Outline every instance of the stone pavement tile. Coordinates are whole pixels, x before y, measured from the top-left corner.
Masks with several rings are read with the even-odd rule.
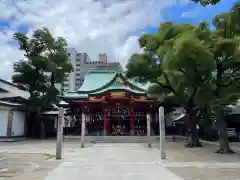
[[[161,161],[162,165],[177,175],[181,177],[186,180],[240,180],[240,158],[239,154],[225,155],[227,154],[218,154],[214,153],[218,147],[218,146],[211,144],[202,144],[205,146],[201,148],[185,148],[184,146],[185,142],[181,141],[173,142],[168,141],[166,144],[166,148],[167,160]]]
[[[43,154],[28,154],[8,153],[1,153],[0,155],[2,159],[1,161],[0,159],[0,172],[2,167],[3,168],[7,169],[6,170],[1,172],[0,173],[0,179],[9,180],[25,180],[23,179],[30,180],[43,180],[45,176],[47,176],[48,172],[49,172],[56,168],[60,163],[59,161],[53,161],[47,160],[46,161],[47,157],[42,155]]]
[[[6,178],[5,180],[45,180],[43,179],[61,163],[59,162],[53,161],[51,161],[46,162],[39,164],[38,163],[38,168],[35,168],[35,169],[31,171],[27,171],[18,176]]]
[[[219,154],[215,153],[217,146],[215,145],[208,144],[204,144],[204,147],[200,148],[185,148],[184,146],[185,142],[181,141],[176,141],[178,142],[167,142],[166,145],[166,152],[168,159],[168,161],[172,161],[189,162],[203,162],[201,161],[210,162],[224,162],[222,163],[231,162],[240,162],[240,155],[238,154],[227,155],[225,154]]]
[[[110,144],[99,146],[98,144],[91,147],[82,149],[78,152],[74,152],[65,157],[62,163],[51,173],[44,180],[66,180],[64,179],[73,180],[78,180],[80,176],[80,178],[86,180],[94,180],[92,179],[100,180],[104,179],[105,180],[109,179],[122,180],[158,180],[162,178],[166,180],[183,180],[165,168],[158,162],[160,159],[159,154],[159,150],[155,148],[147,148],[146,146],[137,144],[131,146],[122,144]]]
[[[191,168],[188,167],[184,168],[167,168],[171,171],[177,175],[181,177],[185,180],[240,180],[240,173],[239,169],[233,169],[215,168]]]
[[[183,180],[160,165],[156,163],[112,163],[93,163],[87,164],[79,162],[64,162],[53,171],[50,175],[44,179],[47,180],[66,180],[64,179],[73,180],[79,180],[79,178],[86,180],[94,180],[92,179],[101,180],[107,180],[105,179],[114,180],[112,179],[119,180],[158,180],[162,178],[165,180]]]

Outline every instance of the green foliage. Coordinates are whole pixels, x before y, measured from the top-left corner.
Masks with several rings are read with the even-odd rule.
[[[35,31],[32,37],[30,38],[20,33],[15,33],[13,38],[18,41],[21,50],[23,51],[26,58],[25,60],[20,60],[14,64],[14,70],[15,74],[12,76],[13,82],[24,86],[28,89],[30,93],[35,92],[39,95],[41,94],[46,96],[53,101],[56,100],[57,91],[54,86],[55,83],[59,83],[63,82],[67,75],[70,71],[71,73],[72,67],[68,59],[67,48],[67,44],[66,40],[60,37],[55,39],[51,34],[47,28],[43,28]],[[34,94],[31,94],[33,99]],[[48,75],[49,72],[52,75]]]
[[[170,22],[161,23],[157,33],[153,35],[147,34],[142,36],[139,40],[140,47],[143,47],[144,53],[140,54],[134,54],[130,59],[126,67],[127,69],[127,76],[131,78],[137,78],[140,80],[149,81],[153,83],[148,92],[153,96],[165,99],[165,98],[169,98],[169,94],[171,94],[171,98],[175,97],[175,101],[183,105],[191,102],[192,105],[194,100],[202,99],[200,98],[194,98],[200,93],[201,85],[211,78],[211,73],[214,67],[213,54],[209,49],[208,36],[209,32],[208,25],[204,22],[196,26],[188,24],[174,24]],[[204,38],[207,41],[203,41]]]
[[[20,60],[15,63],[14,62],[13,68],[15,73],[12,77],[13,82],[26,88],[30,93],[32,97],[37,96],[38,92],[43,92],[45,88],[46,76],[42,73],[45,66],[44,65],[44,61],[45,61],[40,55],[41,51],[40,53],[39,49],[35,48],[37,46],[33,41],[23,34],[19,33],[15,33],[13,37],[14,39],[18,41],[20,48],[20,50],[24,51],[24,56],[27,58],[24,60]]]
[[[189,0],[196,3],[200,3],[202,6],[213,5],[214,5],[220,2],[220,0]]]
[[[239,74],[240,66],[240,53],[239,49],[240,45],[239,38],[239,21],[235,18],[239,17],[239,3],[236,3],[233,7],[229,12],[217,15],[214,19],[213,23],[217,29],[213,32],[212,40],[214,45],[211,49],[214,55],[215,63],[215,76],[213,76],[212,82],[215,86],[214,93],[214,98],[211,104],[216,107],[221,107],[222,110],[226,105],[235,103],[240,96],[239,88],[240,84],[240,78]]]
[[[240,21],[240,3],[236,3],[230,11],[216,16],[213,20],[214,30],[210,30],[207,23],[203,22],[196,26],[188,24],[174,24],[171,22],[166,22],[160,25],[157,33],[153,35],[147,34],[142,36],[139,40],[140,46],[143,50],[143,54],[134,55],[129,61],[127,68],[127,75],[131,78],[137,78],[152,82],[152,85],[149,89],[149,93],[153,96],[161,100],[172,100],[185,108],[190,120],[194,120],[193,116],[198,116],[196,112],[204,108],[210,109],[213,114],[218,125],[219,135],[222,140],[220,146],[221,150],[218,152],[231,152],[227,140],[227,133],[223,118],[226,105],[235,104],[240,97]],[[192,1],[199,2],[203,5],[214,4],[220,1],[196,0]],[[214,133],[208,133],[216,138],[216,130],[208,130]],[[161,64],[156,63],[156,58]],[[210,116],[205,113],[205,117]]]
[[[48,29],[44,28],[43,29],[39,29],[34,32],[33,36],[34,42],[35,40],[38,44],[42,44],[44,48],[41,55],[42,56],[46,59],[46,72],[50,72],[55,77],[51,77],[51,81],[52,85],[55,83],[63,82],[66,77],[67,73],[71,73],[72,67],[68,59],[67,47],[67,43],[66,40],[61,37],[54,39]]]
[[[192,101],[192,103],[203,108],[206,104],[212,107],[219,107],[223,108],[228,104],[232,104],[239,98],[240,72],[240,40],[239,36],[240,30],[240,25],[239,21],[240,15],[240,3],[236,3],[229,12],[217,15],[213,20],[213,25],[217,28],[211,31],[207,23],[203,22],[196,26],[188,24],[174,24],[170,22],[161,23],[157,33],[153,35],[149,34],[143,35],[139,40],[140,47],[143,49],[144,53],[140,54],[136,54],[131,57],[127,66],[127,75],[131,78],[136,78],[147,81],[154,82],[149,92],[160,97],[167,96],[172,93],[185,103]],[[207,4],[214,4],[218,1],[201,1],[201,3]],[[156,59],[160,61],[160,65],[156,63]]]
[[[13,39],[17,41],[19,45],[19,49],[24,52],[25,59],[17,61],[14,65],[14,74],[12,77],[13,82],[19,85],[25,87],[29,91],[31,96],[27,102],[27,112],[30,113],[35,114],[35,120],[40,120],[41,112],[49,108],[54,103],[58,101],[57,97],[58,93],[59,93],[55,87],[55,83],[62,83],[65,79],[68,74],[72,71],[72,67],[68,58],[67,48],[67,44],[66,40],[60,37],[54,38],[51,34],[47,28],[37,29],[30,38],[23,34],[18,32],[14,34]]]

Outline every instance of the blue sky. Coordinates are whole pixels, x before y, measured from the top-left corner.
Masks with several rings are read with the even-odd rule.
[[[175,23],[186,23],[197,24],[202,21],[207,21],[210,25],[211,27],[212,23],[212,20],[216,14],[217,14],[229,11],[233,5],[238,1],[236,0],[221,0],[221,2],[214,6],[212,6],[202,7],[201,5],[193,3],[189,3],[181,5],[174,5],[170,7],[163,9],[163,17],[162,21],[171,21]],[[145,31],[150,33],[154,33],[158,30],[158,25],[155,27],[153,27],[145,29]]]
[[[143,29],[144,32],[155,33],[158,28],[159,24],[163,21],[172,21],[176,23],[188,23],[197,24],[202,21],[207,21],[210,25],[213,18],[216,14],[228,11],[237,0],[221,0],[221,2],[214,6],[211,6],[203,7],[198,4],[193,3],[189,3],[180,5],[179,4],[169,7],[162,9],[162,15],[163,17],[155,27],[151,27]],[[9,25],[11,21],[11,19],[7,20],[1,20],[0,18],[0,28],[8,28]],[[26,33],[28,32],[28,25],[22,25],[18,26],[17,30],[21,32]],[[138,34],[138,32],[135,33]]]
[[[132,54],[141,51],[137,40],[142,33],[155,33],[161,22],[168,21],[172,21],[176,23],[189,23],[196,24],[202,21],[207,21],[211,23],[212,19],[216,14],[228,11],[237,0],[223,0],[218,4],[214,6],[202,7],[198,4],[188,2],[188,0],[133,0],[124,1],[104,0],[97,1],[87,0],[72,0],[68,1],[64,0],[47,0],[43,1],[29,0],[20,0],[14,1],[6,0],[0,2],[0,58],[4,64],[0,68],[0,78],[6,79],[10,79],[13,72],[12,67],[13,62],[23,58],[23,52],[20,52],[12,38],[13,33],[17,31],[30,34],[35,30],[42,27],[47,27],[54,36],[62,36],[67,40],[69,47],[73,47],[79,52],[87,52],[92,60],[98,60],[98,53],[107,53],[109,61],[119,61],[124,67]],[[111,4],[107,8],[102,4],[107,3]],[[174,2],[180,2],[177,4]]]

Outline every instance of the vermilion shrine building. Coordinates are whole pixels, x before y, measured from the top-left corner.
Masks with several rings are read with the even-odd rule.
[[[147,90],[148,86],[139,84],[127,79],[121,71],[105,67],[99,67],[96,69],[90,70],[86,75],[83,85],[78,90],[69,92],[62,97],[68,104],[69,112],[72,117],[75,117],[75,123],[78,123],[80,128],[82,114],[85,114],[86,118],[86,135],[146,135],[147,131],[147,114],[151,115],[152,123],[151,123],[153,130],[156,126],[155,121],[158,111],[157,102],[147,96]]]

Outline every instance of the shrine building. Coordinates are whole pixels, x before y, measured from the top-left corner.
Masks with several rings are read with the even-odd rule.
[[[156,123],[158,108],[156,101],[148,97],[147,93],[148,85],[146,84],[140,84],[128,79],[121,70],[117,70],[112,68],[103,67],[99,67],[95,69],[89,70],[85,77],[83,84],[78,90],[67,92],[62,98],[67,104],[69,118],[72,117],[72,123],[75,123],[74,130],[70,129],[71,132],[79,133],[81,130],[81,122],[82,114],[84,114],[86,118],[86,135],[92,136],[97,135],[107,135],[111,136],[118,135],[145,136],[147,133],[147,115],[151,117],[151,124],[154,134],[154,127],[157,126]]]

